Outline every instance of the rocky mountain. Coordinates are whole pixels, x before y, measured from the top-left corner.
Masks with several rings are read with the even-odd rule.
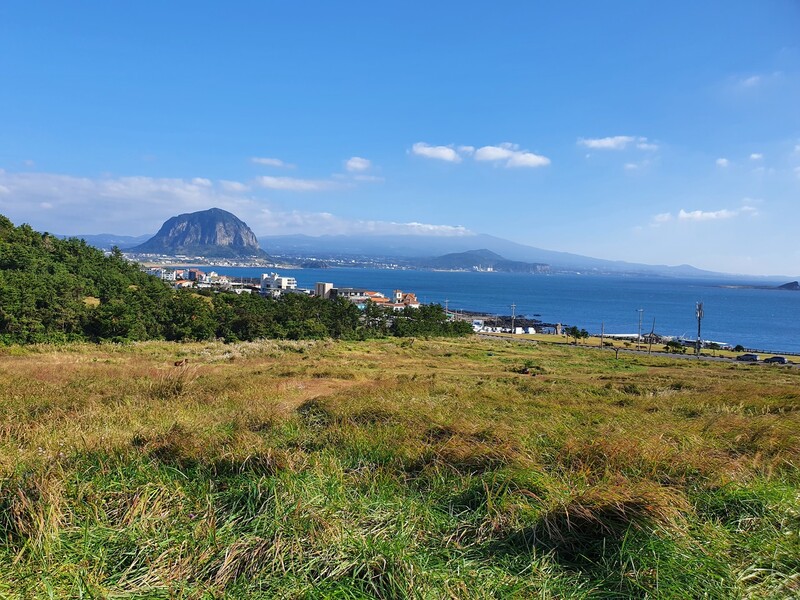
[[[198,256],[218,258],[241,258],[256,257],[263,258],[267,256],[259,247],[258,240],[250,228],[232,213],[216,208],[208,210],[178,215],[167,220],[155,236],[142,244],[129,248],[128,252],[138,254],[152,254]]]
[[[779,286],[778,287],[777,289],[783,290],[800,291],[800,282],[796,281],[792,281],[794,282],[787,283]]]
[[[545,264],[509,260],[498,254],[487,249],[482,249],[456,253],[451,253],[434,258],[416,260],[417,265],[423,268],[463,270],[489,270],[505,272],[532,273],[545,273],[549,271],[549,266]]]

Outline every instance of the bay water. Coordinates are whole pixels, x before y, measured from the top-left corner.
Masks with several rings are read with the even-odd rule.
[[[639,309],[642,310],[642,333],[648,333],[654,326],[657,334],[697,338],[696,302],[704,302],[701,338],[762,351],[800,354],[800,292],[746,287],[728,287],[724,280],[677,279],[637,276],[562,274],[540,275],[487,272],[452,272],[351,268],[324,269],[277,269],[280,275],[296,277],[299,287],[313,289],[316,282],[331,282],[336,287],[366,288],[389,295],[395,288],[415,293],[421,302],[447,304],[451,310],[477,311],[492,315],[510,315],[514,303],[516,315],[540,319],[544,322],[578,326],[598,335],[603,327],[607,334],[636,334],[639,329]],[[262,267],[218,267],[200,266],[202,270],[237,277],[258,277],[269,270]],[[737,280],[736,286],[748,285]]]

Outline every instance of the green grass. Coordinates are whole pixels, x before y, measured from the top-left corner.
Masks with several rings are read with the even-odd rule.
[[[800,595],[800,371],[687,361],[665,357],[621,356],[586,348],[498,341],[417,339],[358,342],[296,342],[42,346],[3,348],[0,358],[0,598],[177,598],[780,598]],[[185,368],[172,366],[180,358],[190,358]]]

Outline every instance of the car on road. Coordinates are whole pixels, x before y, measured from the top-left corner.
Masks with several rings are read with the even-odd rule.
[[[751,353],[748,353],[737,356],[736,359],[737,361],[748,362],[758,362],[759,358],[758,354]]]
[[[788,364],[790,361],[785,358],[786,357],[780,356],[772,356],[772,357],[765,359],[764,358],[764,363],[773,364]]]

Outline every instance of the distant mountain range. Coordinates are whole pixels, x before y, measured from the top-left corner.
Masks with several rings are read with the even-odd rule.
[[[151,238],[152,234],[133,236],[120,235],[103,233],[104,234],[89,234],[67,235],[60,234],[56,237],[65,238],[69,238],[73,237],[85,240],[89,245],[102,250],[110,250],[114,247],[124,250],[140,244]]]
[[[666,277],[786,280],[786,277],[759,277],[727,274],[698,269],[689,265],[669,266],[606,260],[574,254],[543,249],[484,234],[471,234],[452,236],[430,235],[336,235],[310,236],[300,234],[256,237],[247,225],[229,212],[217,208],[180,215],[167,220],[155,236],[130,236],[107,234],[74,236],[104,250],[116,246],[126,252],[217,257],[268,257],[261,247],[266,247],[270,254],[302,260],[345,258],[402,263],[416,268],[467,269],[478,266],[517,272],[541,272],[544,265],[549,265],[551,271],[662,276]]]
[[[293,256],[311,256],[321,259],[336,257],[403,259],[411,263],[448,254],[470,252],[479,248],[495,253],[508,260],[550,265],[551,270],[576,272],[643,275],[694,278],[742,277],[698,269],[689,265],[671,266],[612,261],[563,252],[547,250],[521,244],[486,234],[477,234],[453,236],[418,235],[366,235],[310,236],[297,234],[282,236],[264,236],[260,238],[271,254]]]

